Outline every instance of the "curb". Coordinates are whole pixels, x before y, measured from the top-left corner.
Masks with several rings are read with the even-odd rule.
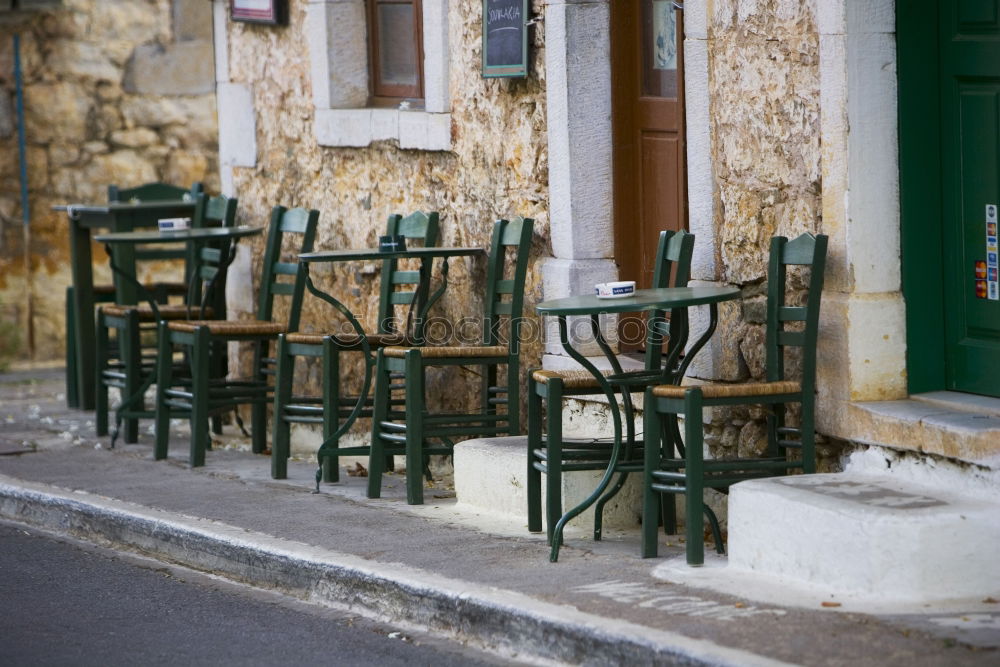
[[[786,663],[674,633],[585,613],[571,606],[543,602],[523,594],[447,578],[405,565],[374,561],[282,539],[206,519],[180,515],[85,493],[0,476],[0,518],[142,554],[265,589],[275,590],[302,599],[477,644],[505,656],[544,662],[588,664],[781,665]]]

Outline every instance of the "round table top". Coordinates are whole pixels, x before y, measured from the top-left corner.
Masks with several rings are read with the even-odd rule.
[[[305,262],[361,261],[381,259],[416,258],[431,258],[485,255],[485,251],[478,247],[419,247],[410,249],[395,251],[382,251],[376,248],[342,249],[304,253],[299,255],[299,260]]]
[[[741,290],[737,287],[691,286],[637,290],[633,296],[617,298],[601,298],[594,295],[575,296],[549,300],[537,304],[536,311],[541,314],[565,316],[572,315],[586,315],[598,313],[611,313],[632,312],[676,308],[717,303],[738,298]]]
[[[86,213],[107,214],[115,211],[173,209],[195,209],[197,202],[193,199],[173,199],[167,200],[122,201],[99,204],[68,204],[54,205],[50,208],[55,211],[64,211],[71,214],[78,213]]]
[[[240,238],[261,233],[265,227],[237,226],[235,227],[211,227],[163,231],[145,229],[141,230],[106,233],[95,235],[94,240],[101,243],[140,243],[144,244],[159,243],[171,243],[220,239]]]

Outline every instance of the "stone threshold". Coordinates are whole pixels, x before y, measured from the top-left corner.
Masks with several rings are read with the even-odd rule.
[[[836,435],[861,443],[920,453],[946,457],[1000,471],[1000,399],[945,391],[914,395],[904,400],[848,403],[848,432]]]

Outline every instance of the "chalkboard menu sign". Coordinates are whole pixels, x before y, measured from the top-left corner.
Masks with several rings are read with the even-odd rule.
[[[528,38],[527,24],[528,0],[483,0],[483,77],[527,77],[527,53]]]

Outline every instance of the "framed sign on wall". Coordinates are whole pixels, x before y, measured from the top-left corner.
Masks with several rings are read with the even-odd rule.
[[[483,0],[483,76],[488,78],[497,77],[526,77],[528,68],[528,0]]]
[[[271,24],[286,24],[288,17],[288,0],[231,0],[231,20]]]

